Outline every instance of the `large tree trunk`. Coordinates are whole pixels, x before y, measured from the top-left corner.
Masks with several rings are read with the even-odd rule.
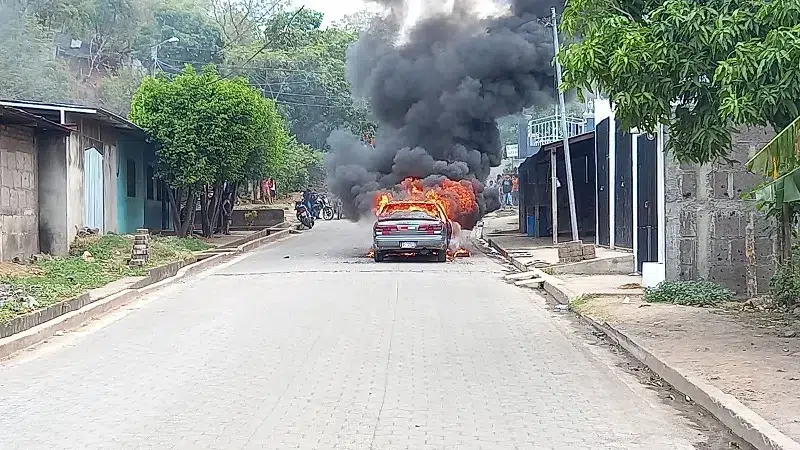
[[[221,226],[221,212],[222,206],[224,199],[224,190],[226,183],[220,184],[214,184],[213,189],[214,195],[211,203],[210,214],[211,223],[215,226]]]
[[[196,193],[190,188],[185,189],[168,187],[168,192],[170,208],[173,218],[173,227],[177,237],[184,237],[188,236],[193,227],[194,214],[194,210],[196,206]]]
[[[220,215],[220,210],[222,203],[222,199],[223,185],[217,184],[212,185],[205,185],[203,189],[203,197],[201,200],[201,216],[203,237],[211,237],[215,231]],[[209,193],[213,196],[209,200]]]

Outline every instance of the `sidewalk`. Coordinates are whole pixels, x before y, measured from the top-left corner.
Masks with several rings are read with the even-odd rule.
[[[795,441],[800,441],[800,337],[800,318],[754,311],[738,311],[733,307],[715,309],[644,303],[639,296],[626,301],[621,297],[604,296],[577,302],[572,309],[595,322],[609,326],[646,348],[661,361],[681,372],[699,379],[734,397]]]
[[[800,323],[800,317],[789,314],[775,314],[744,307],[742,303],[734,303],[722,308],[702,308],[644,303],[639,277],[620,275],[600,275],[548,274],[536,268],[520,264],[515,255],[535,248],[535,239],[498,239],[498,233],[505,234],[516,224],[490,216],[484,223],[484,235],[501,254],[507,254],[517,268],[535,271],[545,280],[544,287],[563,303],[569,302],[572,310],[620,345],[677,389],[708,410],[735,433],[759,449],[800,449]]]
[[[67,261],[83,262],[79,272],[64,272],[63,268],[56,274],[67,280],[71,289],[66,289],[57,283],[65,284],[63,280],[57,279],[49,284],[61,288],[55,292],[46,291],[52,301],[46,304],[34,304],[27,310],[17,311],[14,316],[9,315],[0,325],[0,360],[47,339],[54,334],[77,327],[91,318],[128,303],[140,295],[178,281],[231,260],[237,256],[266,244],[283,239],[291,234],[291,228],[268,228],[241,236],[221,247],[188,253],[189,258],[174,258],[178,256],[188,256],[184,253],[175,254],[162,250],[156,253],[155,240],[151,241],[152,259],[150,264],[139,271],[121,272],[114,277],[98,272],[98,267],[105,267],[110,262],[76,257],[71,257]],[[81,274],[94,277],[89,282],[78,282]],[[53,260],[59,268],[64,265],[62,260]],[[19,275],[29,277],[37,275],[26,272]],[[103,241],[99,241],[98,248],[104,250]],[[124,258],[125,254],[119,253],[116,258]],[[27,294],[26,290],[11,294]],[[112,236],[108,239],[119,239],[124,237]],[[154,257],[163,252],[162,259]]]

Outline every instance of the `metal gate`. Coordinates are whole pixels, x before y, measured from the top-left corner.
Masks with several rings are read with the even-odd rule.
[[[610,245],[609,204],[608,170],[609,160],[609,119],[605,119],[597,125],[595,133],[595,147],[596,167],[597,175],[596,179],[597,197],[597,213],[598,217],[597,228],[597,235],[599,244],[606,246]]]
[[[615,246],[633,250],[633,201],[632,146],[632,136],[617,126],[616,133],[615,158],[615,176],[616,180],[615,191]]]
[[[655,140],[649,139],[645,136],[638,136],[637,165],[637,238],[637,270],[641,272],[643,262],[658,262],[658,223],[657,200],[657,144]]]
[[[103,154],[93,147],[85,150],[84,155],[84,226],[88,228],[94,228],[99,229],[100,234],[104,233],[104,203]]]

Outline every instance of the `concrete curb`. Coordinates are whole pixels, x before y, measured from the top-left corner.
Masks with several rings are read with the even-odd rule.
[[[75,310],[61,315],[28,329],[0,339],[0,359],[5,359],[26,348],[44,341],[59,332],[76,328],[94,317],[126,305],[138,297],[228,262],[241,255],[262,246],[290,236],[290,230],[286,229],[257,239],[246,243],[229,252],[218,254],[196,262],[179,262],[168,265],[169,269],[159,273],[164,278],[144,279],[128,287],[110,293]],[[78,297],[90,297],[92,291]]]
[[[520,262],[490,238],[486,238],[488,244],[504,257],[518,270],[523,272],[530,271],[536,274],[536,276],[543,279],[542,287],[545,291],[556,299],[559,303],[568,304],[573,300],[579,296],[568,288],[563,281],[554,276],[548,274],[537,268],[529,268]]]
[[[735,434],[759,450],[800,450],[800,444],[783,433],[733,396],[728,394],[698,378],[670,365],[657,357],[654,353],[623,332],[607,323],[600,323],[585,315],[573,310],[580,318],[607,336],[639,361],[644,364],[677,390],[708,411]],[[568,304],[577,297],[574,292],[570,291],[561,281],[537,269],[531,270],[544,280],[543,288],[561,303]],[[529,270],[489,238],[488,243],[511,262],[520,272]]]
[[[759,450],[800,450],[800,443],[796,442],[776,428],[733,396],[728,394],[696,377],[670,365],[657,357],[651,351],[608,323],[600,323],[582,314],[575,312],[582,319],[603,333],[680,392],[708,411],[735,434]]]

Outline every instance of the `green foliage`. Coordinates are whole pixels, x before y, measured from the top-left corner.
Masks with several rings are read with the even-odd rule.
[[[710,281],[701,280],[699,281],[664,281],[654,288],[645,288],[645,293],[644,300],[648,302],[657,303],[670,303],[678,305],[695,306],[713,306],[733,299],[733,293],[730,291]]]
[[[795,258],[788,263],[779,266],[770,281],[770,294],[777,305],[785,307],[792,307],[800,304],[800,262]]]
[[[294,137],[290,137],[287,141],[285,147],[285,159],[278,165],[269,167],[268,174],[275,179],[279,193],[286,194],[304,189],[312,182],[311,176],[311,172],[322,167],[323,161],[323,156],[321,152],[315,150],[309,146],[301,143]]]
[[[34,22],[20,10],[6,3],[0,3],[0,66],[0,98],[9,99],[49,101],[70,101],[73,92],[68,71],[63,62],[55,58],[51,41]]]
[[[7,322],[13,318],[81,294],[127,276],[139,276],[144,274],[142,269],[129,267],[126,261],[130,258],[132,246],[132,236],[114,235],[79,237],[72,246],[68,257],[41,261],[35,264],[29,274],[6,276],[0,281],[0,295],[4,298],[0,309],[0,322]],[[155,236],[150,241],[150,260],[146,268],[151,268],[177,261],[193,258],[192,253],[210,248],[205,242],[197,239]],[[87,251],[91,258],[82,258]]]
[[[263,169],[259,167],[248,167],[247,162],[263,164],[279,153],[284,136],[281,131],[282,123],[271,101],[263,98],[242,79],[222,79],[212,66],[199,73],[189,66],[181,73],[170,81],[164,78],[145,78],[134,99],[130,118],[154,137],[158,144],[157,175],[174,188],[245,180],[248,175],[258,175]]]
[[[194,9],[184,10],[172,8],[159,9],[154,12],[153,22],[142,30],[135,43],[135,56],[143,61],[147,61],[147,66],[152,67],[151,50],[155,45],[174,37],[179,39],[178,43],[164,45],[158,48],[158,61],[163,61],[170,66],[183,67],[183,62],[191,62],[198,69],[203,66],[212,63],[222,63],[224,58],[222,34],[217,25],[211,22],[204,11]]]
[[[330,132],[338,128],[347,128],[359,135],[375,129],[375,124],[370,120],[367,105],[354,101],[346,75],[345,64],[347,48],[358,38],[355,33],[339,28],[320,29],[322,14],[316,11],[304,9],[297,15],[293,12],[280,13],[266,23],[264,41],[257,40],[248,45],[230,48],[227,60],[255,85],[261,88],[263,95],[276,101],[287,120],[289,131],[297,136],[300,141],[316,148],[324,148]],[[241,68],[246,62],[249,67]]]
[[[99,106],[107,110],[115,113],[123,117],[127,117],[130,113],[131,105],[131,101],[145,75],[141,70],[134,68],[123,68],[105,77],[101,78],[97,87],[97,94]]]
[[[792,249],[792,257],[790,261],[778,265],[777,269],[770,281],[770,294],[776,305],[785,308],[792,308],[800,305],[800,246],[794,245]]]
[[[767,125],[782,128],[798,115],[800,100],[800,78],[791,62],[800,57],[800,26],[800,2],[796,0],[765,1],[717,0],[698,2],[687,0],[669,0],[661,2],[634,0],[575,0],[565,8],[563,20],[564,30],[582,39],[561,54],[566,87],[587,89],[609,95],[616,107],[616,116],[623,126],[653,131],[659,124],[667,124],[670,130],[669,149],[679,160],[703,163],[726,157],[730,149],[732,128],[741,124]]]

